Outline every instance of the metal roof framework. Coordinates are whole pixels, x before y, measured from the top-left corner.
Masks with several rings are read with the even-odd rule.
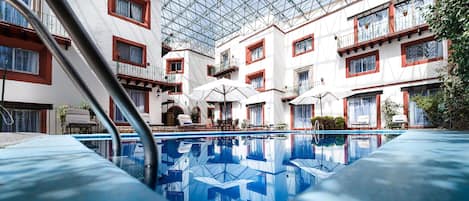
[[[284,30],[288,29],[312,19],[313,15],[317,15],[317,11],[326,14],[331,11],[331,5],[336,2],[341,2],[350,3],[354,0],[162,0],[162,40],[175,49],[182,48],[187,48],[202,52],[210,55],[214,55],[215,44],[239,35],[245,35],[274,24]]]

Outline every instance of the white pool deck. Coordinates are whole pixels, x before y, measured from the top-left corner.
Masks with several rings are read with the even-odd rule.
[[[164,200],[164,198],[154,192],[136,179],[132,177],[125,172],[87,148],[71,136],[59,136],[48,135],[44,136],[37,136],[24,140],[18,144],[7,146],[4,148],[0,149],[0,200],[17,201],[56,201],[60,200],[75,201],[98,201],[102,200],[125,201],[133,200],[144,201]]]
[[[359,160],[318,185],[297,196],[296,201],[378,201],[458,201],[469,200],[469,132],[449,132],[437,131],[435,135],[427,131],[406,133],[389,142],[368,157]]]

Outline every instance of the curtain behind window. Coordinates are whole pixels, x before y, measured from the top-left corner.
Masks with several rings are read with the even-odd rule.
[[[41,132],[41,124],[40,111],[36,110],[14,109],[9,109],[7,110],[11,113],[14,120],[14,124],[12,125],[7,125],[2,121],[0,122],[4,125],[2,125],[2,132]]]
[[[312,144],[312,136],[310,135],[302,135],[296,134],[293,136],[292,134],[293,139],[292,156],[292,158],[310,159],[314,159],[316,157],[315,156]]]
[[[295,105],[294,108],[294,128],[312,128],[311,117],[312,119],[312,105]]]
[[[310,89],[309,82],[309,73],[308,71],[305,71],[298,73],[298,85],[299,83],[298,89],[298,93],[301,94],[305,92]]]
[[[116,0],[116,13],[123,16],[130,17],[130,12],[129,14],[130,8],[130,1],[126,0]]]
[[[141,5],[135,3],[131,3],[131,8],[130,13],[131,11],[131,15],[130,17],[140,22],[143,22],[143,9]]]
[[[263,86],[263,80],[264,80],[263,76],[258,76],[260,77],[257,77],[251,80],[251,86],[256,89],[264,87]]]
[[[350,61],[349,72],[352,74],[354,74],[368,71],[375,70],[376,66],[376,59],[375,55],[371,55],[373,56],[370,56],[358,59],[352,60]]]
[[[255,104],[257,105],[253,105],[249,106],[250,118],[250,124],[256,126],[261,126],[262,124],[262,104]]]
[[[262,55],[263,53],[263,47],[261,46],[262,47],[255,48],[251,53],[251,60],[253,61],[259,59],[264,55]]]
[[[19,72],[37,74],[39,73],[39,53],[33,51],[16,48],[12,48],[4,46],[0,46],[0,68]]]
[[[377,126],[377,117],[376,96],[374,95],[372,96],[366,96],[362,97],[350,98],[347,99],[348,103],[348,123],[349,125],[357,123],[358,117],[361,116],[368,116],[369,120],[370,126],[374,127]]]
[[[127,92],[130,97],[135,105],[140,114],[145,112],[145,111],[146,91],[133,89],[126,89]],[[119,109],[115,104],[114,106],[115,110],[114,108],[115,113],[114,116],[114,120],[117,122],[127,122],[123,115]]]
[[[28,23],[26,19],[14,8],[4,1],[1,1],[0,4],[0,19],[13,24],[24,27],[28,27]],[[28,5],[30,5],[30,0],[23,0],[24,3]]]

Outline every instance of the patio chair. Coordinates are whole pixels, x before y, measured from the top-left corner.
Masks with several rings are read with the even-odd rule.
[[[74,108],[70,108],[66,110],[65,119],[65,127],[69,129],[69,133],[72,133],[72,129],[75,128],[79,128],[80,130],[84,129],[86,134],[87,133],[91,133],[93,129],[92,128],[97,126],[97,123],[89,119],[91,119],[91,118],[89,110]]]
[[[370,126],[370,122],[369,117],[368,115],[362,115],[357,117],[357,121],[354,123],[352,123],[352,127],[353,126],[360,128],[364,127],[368,128]]]
[[[140,114],[143,119],[150,127],[153,130],[154,127],[160,127],[165,125],[161,123],[152,123],[149,113],[142,113]]]
[[[392,117],[392,124],[391,128],[398,128],[405,129],[408,122],[407,117],[406,115],[395,115],[393,116]]]
[[[178,128],[205,128],[205,125],[203,124],[197,123],[193,123],[191,118],[190,115],[180,114],[177,117],[179,124]]]

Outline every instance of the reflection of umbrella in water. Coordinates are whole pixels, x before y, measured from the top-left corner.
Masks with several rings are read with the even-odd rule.
[[[343,164],[338,163],[330,161],[319,160],[315,159],[296,159],[291,161],[291,163],[292,163],[301,169],[307,172],[320,178],[326,178],[332,175],[337,171],[345,167]]]
[[[230,163],[215,163],[211,164],[197,166],[190,168],[190,171],[193,175],[195,179],[206,184],[223,189],[226,189],[243,184],[249,183],[255,181],[255,178],[259,173],[255,170],[243,165]]]

